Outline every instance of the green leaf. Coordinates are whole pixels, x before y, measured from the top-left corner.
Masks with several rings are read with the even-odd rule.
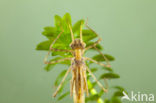
[[[125,90],[123,87],[119,86],[114,86],[114,88],[118,90],[123,91]]]
[[[117,91],[112,95],[115,96],[124,96],[122,91]]]
[[[62,25],[62,18],[60,16],[56,15],[55,16],[55,25],[58,30],[60,30],[60,28]]]
[[[50,44],[53,42],[51,41],[44,41],[42,42],[37,45],[36,51],[37,50],[49,50]]]
[[[104,57],[100,54],[93,56],[92,58],[97,61],[105,61]],[[110,61],[113,61],[114,59],[115,58],[110,55],[106,54],[103,55]]]
[[[109,99],[105,99],[104,102],[105,103],[111,103]]]
[[[80,27],[81,23],[84,24],[84,20],[82,19],[80,20],[73,25],[72,29],[74,34],[77,33],[81,32],[80,31]]]
[[[59,101],[66,97],[66,96],[70,94],[70,92],[67,92],[63,94],[57,99]]]
[[[95,82],[92,82],[92,88],[94,88],[97,84],[96,80]]]
[[[121,103],[121,100],[117,97],[113,96],[111,99],[111,103]]]
[[[99,69],[95,68],[91,68],[91,70],[90,68],[91,72],[95,72]]]
[[[106,73],[102,75],[101,74],[100,79],[108,78],[106,79],[114,79],[119,78],[121,77],[117,74],[113,73]]]
[[[63,19],[63,29],[65,33],[69,33],[70,31],[68,24],[72,25],[71,24],[71,18],[69,13],[66,13],[63,17],[62,21]]]
[[[123,90],[127,95],[128,93],[123,87],[119,86],[114,86],[113,88],[117,89],[117,92],[114,93],[114,96],[123,96]]]
[[[93,87],[92,83],[88,80],[87,79],[88,89],[92,89]]]
[[[65,49],[66,47],[66,46],[62,40],[61,39],[60,37],[58,40],[58,42],[57,40],[53,46],[53,48],[60,49]],[[62,51],[62,53],[63,53],[63,52]]]
[[[108,67],[102,67],[102,69],[107,70],[111,72],[113,72],[112,68]]]
[[[58,49],[59,48],[66,49],[70,49],[69,43],[70,44],[72,40],[71,39],[70,33],[68,33],[64,32],[59,38],[56,42],[54,46],[56,46],[54,47]]]
[[[43,32],[41,33],[49,39],[52,40],[54,40],[58,34],[57,29],[53,27],[47,26],[49,27],[45,27]]]
[[[47,71],[48,71],[52,70],[55,66],[57,64],[48,64],[43,68]]]
[[[63,18],[64,20],[64,22],[69,23],[71,26],[71,17],[69,13],[66,13]]]
[[[101,90],[98,95],[101,97],[104,93],[104,92],[105,91]]]
[[[58,92],[58,94],[61,94],[62,93],[64,88],[67,83],[68,83],[69,79],[67,81],[66,79],[62,86]]]
[[[58,86],[64,76],[67,71],[68,70],[63,70],[57,77],[55,81],[55,86]]]
[[[57,56],[58,55],[64,57],[72,57],[72,54],[67,52],[57,51],[53,52],[52,51],[52,56]]]
[[[104,103],[104,102],[102,98],[98,98],[97,103]]]
[[[97,37],[97,35],[93,32],[90,30],[82,30],[83,37],[83,41],[86,42],[88,42],[93,39]]]
[[[94,94],[96,95],[92,95],[88,97],[86,97],[86,102],[91,101],[98,101],[96,100],[100,97],[99,96],[98,94]]]

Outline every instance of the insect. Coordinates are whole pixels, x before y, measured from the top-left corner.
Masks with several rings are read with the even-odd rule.
[[[101,66],[108,67],[110,67],[109,61],[108,60],[96,46],[99,42],[100,44],[101,39],[97,33],[92,29],[89,27],[87,23],[85,24],[87,28],[96,34],[98,38],[98,40],[91,45],[87,47],[86,46],[85,42],[83,42],[83,38],[82,27],[83,24],[81,22],[80,29],[80,38],[74,38],[74,34],[73,34],[71,25],[69,23],[68,25],[71,35],[72,42],[70,44],[71,49],[69,50],[65,49],[61,49],[53,48],[53,46],[57,40],[61,35],[64,31],[63,29],[54,40],[51,44],[49,48],[49,52],[48,53],[45,57],[44,62],[46,64],[52,64],[62,62],[67,60],[71,61],[71,65],[67,71],[64,77],[61,82],[56,91],[53,95],[55,97],[63,84],[67,76],[70,72],[72,73],[72,77],[70,83],[70,95],[73,96],[74,102],[75,103],[85,103],[85,92],[87,96],[89,95],[87,81],[86,72],[88,71],[89,73],[97,83],[101,89],[105,92],[107,92],[107,89],[102,86],[102,85],[96,78],[89,68],[87,67],[85,62],[88,61],[94,62],[95,63]],[[95,48],[101,55],[105,59],[107,64],[104,64],[92,59],[92,58],[85,57],[83,56],[84,52],[91,48]],[[65,58],[55,61],[48,61],[48,56],[49,56],[51,51],[55,51],[68,52],[72,54],[73,56],[74,57],[69,57]]]

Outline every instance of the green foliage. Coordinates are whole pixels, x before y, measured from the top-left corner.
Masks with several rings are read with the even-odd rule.
[[[52,41],[51,41],[47,40],[49,41],[44,41],[38,44],[36,50],[49,50],[50,45]]]
[[[67,70],[63,70],[58,76],[55,81],[55,86],[58,86],[60,82],[65,74]]]
[[[54,63],[56,64],[48,64],[45,66],[45,70],[48,71],[49,71],[54,68],[55,65],[59,63]],[[70,61],[64,61],[59,64],[61,64],[70,65]],[[63,58],[61,57],[54,57],[56,58],[49,60],[51,61],[55,61]]]
[[[102,46],[99,44],[97,44],[96,47],[97,48],[100,50],[102,50]],[[95,42],[87,42],[86,46],[89,46],[93,44]],[[93,48],[91,48],[91,50],[96,50]]]
[[[78,37],[78,33],[80,32],[80,27],[81,23],[84,23],[84,20],[80,20],[78,21],[73,25],[72,29],[74,34],[77,34]]]
[[[70,94],[70,92],[67,92],[63,94],[57,99],[59,101],[66,97],[66,96]]]
[[[100,78],[101,79],[106,79],[104,78],[111,79],[119,78],[121,77],[117,74],[113,73],[105,73],[101,75]]]
[[[42,42],[37,45],[36,50],[43,50],[48,51],[51,43],[57,36],[59,34],[63,31],[62,30],[64,31],[61,35],[59,39],[57,40],[53,46],[53,48],[60,49],[65,49],[69,50],[71,49],[70,46],[69,46],[72,40],[71,41],[71,36],[70,31],[68,27],[68,23],[72,25],[71,17],[69,13],[67,13],[62,17],[55,15],[55,25],[53,26],[49,26],[45,27],[42,33],[42,35],[46,37],[47,39],[47,40]],[[118,86],[113,87],[118,91],[114,92],[114,93],[111,98],[101,98],[102,95],[104,95],[104,93],[102,90],[99,92],[98,92],[93,88],[95,87],[97,83],[96,82],[92,82],[88,79],[90,79],[90,74],[89,76],[87,72],[87,80],[88,86],[90,93],[89,97],[86,97],[86,102],[91,101],[95,101],[98,103],[121,103],[119,97],[122,96],[122,91],[124,90],[122,87]],[[86,44],[86,46],[92,45],[97,38],[96,34],[90,30],[86,29],[84,29],[82,30],[83,34],[83,40]],[[120,77],[119,75],[113,72],[112,68],[104,67],[102,67],[102,70],[107,70],[107,73],[102,73],[102,75],[98,77],[102,80],[105,79],[115,79]],[[73,54],[63,52],[53,51],[51,54],[52,59],[49,61],[53,61],[61,59],[65,57],[71,57],[72,55]],[[78,21],[72,26],[72,28],[74,35],[75,38],[79,38],[80,29],[80,25],[83,24],[84,24],[84,20],[82,19]],[[53,64],[49,64],[45,65],[45,70],[48,71],[53,70],[56,64],[67,65],[69,66],[70,65],[70,61],[66,61],[64,62]],[[63,90],[64,86],[69,80],[70,79],[66,80],[61,89],[59,92],[59,95],[58,100],[61,100],[70,94],[70,92],[68,91],[64,93]],[[60,82],[65,74],[67,70],[62,70],[58,75],[54,83],[55,87],[59,85]],[[102,55],[99,54],[92,57],[92,59],[93,59],[100,62],[105,62],[105,60]],[[93,62],[87,63],[86,61],[87,66],[91,69],[91,71],[95,73],[95,72],[99,70],[99,68],[97,67],[93,67],[88,64],[92,63]],[[109,61],[114,61],[115,59],[114,57],[108,54],[104,54]],[[104,49],[103,48],[99,43],[96,47],[100,50]],[[97,50],[94,48],[92,48],[88,50]]]
[[[97,61],[105,61],[105,60],[101,54],[99,54],[94,56],[93,55],[93,59]],[[110,61],[114,61],[115,60],[114,57],[110,56],[112,55],[104,54],[105,57]]]
[[[102,67],[102,69],[107,70],[111,72],[113,72],[112,68],[108,67]]]

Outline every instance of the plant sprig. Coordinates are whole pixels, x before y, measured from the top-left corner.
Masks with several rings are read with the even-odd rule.
[[[70,13],[67,13],[62,17],[55,15],[55,25],[53,26],[49,26],[45,27],[43,32],[41,34],[47,38],[47,40],[42,42],[37,45],[36,50],[41,50],[48,51],[51,43],[61,31],[63,29],[64,31],[60,37],[56,42],[53,47],[53,48],[62,49],[72,49],[68,46],[71,42],[71,37],[69,29],[67,24],[69,23],[72,25]],[[122,94],[123,88],[119,86],[115,86],[116,90],[113,94],[111,98],[103,98],[101,97],[105,94],[104,93],[103,91],[97,92],[96,88],[95,90],[96,82],[90,82],[92,81],[88,78],[90,77],[87,72],[87,76],[88,80],[87,79],[88,84],[88,88],[91,95],[88,96],[90,97],[86,97],[86,102],[91,101],[95,101],[98,103],[121,103],[121,100],[118,98],[123,95]],[[92,45],[94,40],[98,38],[97,37],[96,34],[92,32],[93,31],[86,29],[84,29],[82,30],[83,34],[83,40],[86,44],[87,46]],[[101,69],[107,70],[107,72],[103,73],[99,76],[99,80],[109,79],[113,79],[120,78],[120,77],[118,74],[114,73],[112,68],[105,68],[107,67]],[[66,57],[70,57],[73,56],[69,53],[59,52],[53,51],[51,55],[52,58],[51,61]],[[82,18],[81,20],[77,21],[72,27],[75,38],[78,38],[79,36],[81,22],[85,23],[84,22],[84,20]],[[45,70],[48,71],[52,70],[57,64],[64,65],[70,65],[70,62],[62,62],[60,63],[52,64],[48,64],[45,66]],[[57,94],[59,94],[58,101],[62,100],[64,98],[70,94],[70,92],[69,91],[65,92],[63,92],[64,85],[63,85],[60,92]],[[66,70],[62,70],[62,72],[57,76],[54,84],[56,85],[54,86],[58,86],[58,85],[65,74]],[[105,62],[105,61],[100,54],[92,56],[94,57],[91,58],[101,62]],[[93,67],[89,65],[90,64],[92,64],[92,62],[89,62],[88,65],[87,65],[91,70],[92,72],[96,72],[101,68],[96,67],[93,68]],[[105,55],[109,61],[114,61],[115,59],[114,57],[108,54],[105,54]],[[99,43],[96,47],[97,48],[100,50],[104,49],[103,48]],[[89,50],[95,50],[95,48],[93,48]],[[67,81],[69,81],[68,79]]]

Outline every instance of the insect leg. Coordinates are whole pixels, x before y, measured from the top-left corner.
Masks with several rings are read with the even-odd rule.
[[[88,20],[87,18],[85,25],[86,27],[94,33],[95,33],[100,39],[99,34],[97,34],[91,27],[90,28],[88,24]]]
[[[82,23],[81,21],[80,30],[80,37],[81,43],[83,41],[82,36]]]
[[[84,83],[83,72],[83,68],[81,66],[80,73],[80,81],[81,87],[80,85],[81,90],[81,94],[83,97],[84,93]]]
[[[86,92],[87,96],[89,96],[88,87],[86,74],[86,70],[83,70],[82,73],[84,81],[84,88]],[[83,68],[84,68],[84,67],[83,66]]]
[[[48,56],[49,56],[52,49],[52,47],[56,41],[64,31],[63,31],[61,32],[60,32],[53,42],[51,44],[47,55],[45,56],[44,61],[45,62],[47,62]]]
[[[104,55],[96,46],[101,40],[102,40],[99,36],[93,29],[88,26],[87,21],[86,24],[85,24],[87,28],[96,34],[99,39],[93,44],[85,48],[87,49],[84,50],[87,50],[94,47],[104,58],[106,61],[107,65],[111,66],[110,65],[110,64],[108,60]]]
[[[49,48],[48,54],[45,56],[44,60],[45,64],[48,60],[47,60],[49,55],[50,55],[51,50],[52,51],[56,51],[69,52],[73,52],[70,50],[58,49],[52,48],[56,41],[64,31],[63,29],[62,32],[61,31],[51,44]]]
[[[64,77],[61,82],[56,91],[53,95],[53,97],[57,97],[56,96],[58,92],[62,86],[67,76],[71,70],[73,68],[70,67],[67,71]]]
[[[61,59],[53,61],[44,61],[45,64],[53,64],[62,62],[66,60],[71,60],[73,58],[65,58]]]
[[[51,48],[50,49],[51,51],[55,51],[68,52],[72,52],[72,50],[61,49]]]
[[[80,88],[79,84],[80,86],[79,82],[80,84],[79,79],[79,69],[76,69],[75,76],[76,74],[75,83],[75,89],[77,97],[79,94],[79,86]]]
[[[75,78],[74,72],[72,70],[72,78],[70,82],[70,93],[71,97],[73,94],[73,90],[74,86]]]
[[[88,19],[85,24],[86,27],[90,30],[97,35],[98,39],[96,42],[89,46],[84,49],[87,50],[94,47],[102,40],[99,36],[93,29],[89,27],[87,21],[88,23]]]
[[[85,48],[85,51],[96,46],[98,44],[99,44],[102,39],[100,37],[98,40],[91,45],[89,45],[89,46]]]
[[[106,67],[110,67],[110,66],[99,62],[91,58],[85,57],[85,59],[95,63],[101,66]]]
[[[94,48],[102,55],[107,64],[107,67],[111,67],[111,66],[108,59],[107,58],[96,46]]]
[[[107,88],[106,90],[103,86],[96,78],[89,68],[86,66],[87,70],[91,75],[95,81],[96,81],[100,88],[105,92],[107,92]]]

